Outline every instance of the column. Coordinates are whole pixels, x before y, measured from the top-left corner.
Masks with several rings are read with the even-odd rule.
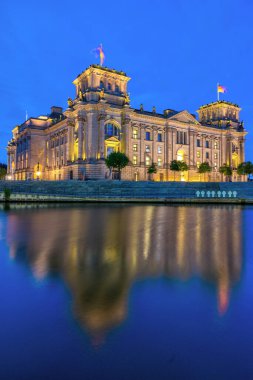
[[[76,123],[77,130],[78,136],[78,160],[82,160],[83,158],[83,126],[84,120],[82,116],[77,116]]]
[[[74,126],[72,121],[68,121],[67,124],[67,160],[69,161],[73,161],[73,147],[74,141],[73,136],[74,130]]]
[[[99,125],[98,138],[98,149],[97,147],[98,153],[98,157],[101,159],[103,159],[105,156],[106,155],[104,151],[104,129],[105,119],[105,115],[101,115],[99,116],[99,120],[98,127]]]

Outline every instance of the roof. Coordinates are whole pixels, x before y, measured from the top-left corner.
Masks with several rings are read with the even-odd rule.
[[[91,68],[94,68],[102,70],[108,72],[123,76],[127,77],[127,74],[125,72],[121,71],[120,71],[106,67],[100,65],[94,64],[92,64],[81,73],[77,76],[77,78],[81,76],[85,71]]]
[[[217,101],[209,103],[205,105],[203,105],[200,107],[198,108],[201,109],[206,108],[211,106],[222,105],[222,104],[231,106],[239,108],[240,107],[236,104],[228,101],[220,100],[222,101]]]

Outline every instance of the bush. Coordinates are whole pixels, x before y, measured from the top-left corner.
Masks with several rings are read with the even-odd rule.
[[[4,199],[7,203],[10,199],[11,193],[11,190],[8,188],[4,188]]]

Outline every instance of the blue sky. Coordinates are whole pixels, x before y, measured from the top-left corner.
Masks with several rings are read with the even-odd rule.
[[[144,103],[144,109],[150,110],[154,104],[159,112],[168,107],[178,110],[186,109],[193,113],[202,105],[216,100],[216,82],[220,83],[228,88],[228,93],[220,97],[239,104],[242,108],[241,116],[249,133],[247,139],[246,158],[252,160],[253,130],[252,72],[253,62],[253,25],[252,21],[253,1],[249,0],[201,0],[158,0],[154,1],[130,0],[125,2],[115,1],[47,1],[15,1],[1,3],[0,24],[0,40],[1,52],[0,71],[1,101],[0,124],[0,161],[6,161],[5,147],[11,136],[11,131],[14,126],[23,122],[25,118],[26,108],[30,117],[49,113],[51,105],[67,106],[66,99],[74,96],[74,87],[72,81],[77,75],[92,63],[98,63],[98,59],[92,54],[92,50],[102,42],[106,56],[105,66],[125,71],[132,79],[129,83],[132,106],[139,107],[140,103]]]

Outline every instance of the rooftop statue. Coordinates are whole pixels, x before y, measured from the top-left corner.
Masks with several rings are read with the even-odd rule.
[[[68,98],[67,103],[68,103],[68,107],[71,108],[73,108],[73,100],[70,98]]]

